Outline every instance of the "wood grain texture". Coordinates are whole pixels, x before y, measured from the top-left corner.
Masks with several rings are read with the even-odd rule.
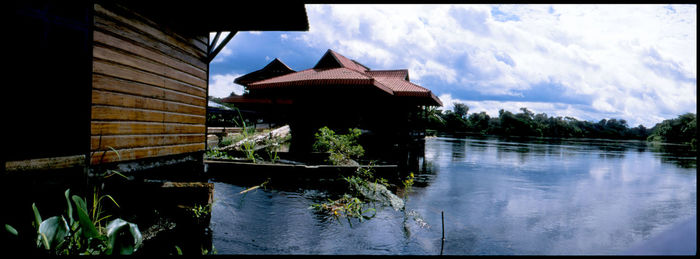
[[[134,68],[152,73],[160,76],[167,77],[174,80],[178,80],[184,83],[206,89],[207,83],[205,79],[201,79],[188,74],[165,65],[130,53],[119,51],[98,45],[95,45],[93,49],[93,57],[98,58]]]
[[[94,4],[93,61],[91,119],[91,150],[94,154],[90,159],[92,164],[125,161],[203,151],[205,147],[206,135],[205,117],[206,113],[208,80],[207,45],[208,35],[185,37],[170,29],[163,27],[146,17],[115,4],[106,8],[99,4]]]
[[[120,135],[98,136],[91,136],[91,150],[109,150],[110,147],[118,149],[142,147],[157,146],[179,144],[184,144],[201,143],[205,140],[205,136],[201,134],[175,134],[171,135]]]
[[[199,133],[204,134],[206,128],[204,125],[190,124],[146,122],[114,121],[93,121],[91,124],[91,135],[96,136],[103,135],[119,135],[142,134],[182,134]]]
[[[206,57],[206,52],[198,48],[190,41],[186,42],[180,39],[176,36],[165,32],[163,30],[150,25],[148,24],[156,24],[132,12],[127,11],[123,11],[118,14],[110,10],[105,9],[100,4],[95,4],[95,13],[99,16],[108,17],[122,24],[136,29],[141,32],[141,34],[150,36],[163,42],[167,42],[189,54],[198,58],[202,59]]]
[[[129,80],[126,80],[100,74],[93,74],[93,89],[135,95],[139,95],[145,97],[154,98],[202,107],[206,107],[207,101],[205,97],[193,95],[181,92],[146,84]]]
[[[115,106],[129,108],[134,108],[155,110],[204,116],[206,114],[206,110],[204,107],[163,100],[161,99],[145,97],[134,95],[119,93],[97,90],[92,90],[92,101],[93,105],[102,105]]]
[[[202,70],[207,70],[208,65],[203,58],[198,58],[165,42],[162,42],[156,39],[149,37],[141,32],[105,17],[95,16],[95,30],[104,32],[118,36],[123,39],[128,39],[142,46],[161,52],[170,57],[175,58],[181,61],[194,66]]]
[[[150,110],[124,107],[104,106],[92,105],[92,120],[111,121],[134,121],[157,122],[186,123],[185,124],[205,124],[205,116],[201,115],[193,115]]]
[[[85,164],[85,155],[75,155],[71,156],[55,157],[33,159],[17,161],[9,161],[5,162],[5,168],[7,172],[27,171],[40,170],[47,170],[69,168],[77,166],[81,166]]]
[[[91,164],[96,164],[135,160],[139,159],[163,156],[194,152],[204,150],[205,144],[203,143],[195,143],[193,144],[185,144],[162,146],[157,146],[136,148],[118,149],[116,151],[108,150],[95,152],[91,157]]]
[[[207,80],[207,73],[203,70],[187,63],[173,58],[153,49],[141,46],[129,39],[123,39],[102,31],[94,31],[93,36],[94,42],[106,46],[117,48],[135,55],[150,59],[169,66],[174,69],[180,70],[203,80]]]
[[[206,99],[206,90],[201,88],[197,87],[181,82],[159,76],[155,74],[118,64],[113,63],[106,60],[96,59],[93,62],[93,73],[97,73],[122,79],[160,87],[185,93],[201,97]]]

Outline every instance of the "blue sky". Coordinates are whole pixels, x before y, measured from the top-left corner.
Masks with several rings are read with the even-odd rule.
[[[697,5],[692,5],[371,5],[344,4],[340,5],[306,5],[310,29],[306,32],[267,32],[239,31],[210,65],[210,95],[220,97],[228,96],[232,92],[242,93],[242,87],[232,82],[236,77],[260,69],[276,57],[297,71],[313,67],[328,48],[374,69],[408,69],[411,81],[432,90],[443,102],[443,109],[452,109],[454,102],[462,102],[470,107],[469,113],[484,111],[495,117],[502,108],[516,113],[523,106],[536,113],[545,113],[550,116],[570,116],[582,120],[596,121],[606,118],[626,119],[630,128],[641,124],[647,127],[687,112],[697,113]]]

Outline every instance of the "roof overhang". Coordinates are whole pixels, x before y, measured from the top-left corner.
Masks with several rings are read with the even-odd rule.
[[[190,2],[157,0],[125,0],[99,1],[107,4],[115,2],[141,12],[149,17],[179,30],[195,33],[205,33],[221,31],[309,31],[309,26],[304,1],[255,1],[247,2],[216,0],[203,0]]]

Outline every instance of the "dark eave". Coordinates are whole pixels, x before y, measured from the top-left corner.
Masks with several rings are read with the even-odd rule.
[[[175,29],[198,33],[222,31],[308,31],[309,27],[304,1],[251,1],[247,2],[235,1],[213,0],[185,1],[147,0],[120,0],[106,1],[97,1],[106,4],[115,2],[146,14],[159,22],[171,25]]]

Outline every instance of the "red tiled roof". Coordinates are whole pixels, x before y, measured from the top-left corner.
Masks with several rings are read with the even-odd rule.
[[[248,84],[248,90],[259,89],[273,88],[297,86],[340,85],[355,85],[362,86],[372,85],[392,95],[399,96],[428,97],[436,104],[442,105],[441,101],[429,90],[425,88],[408,81],[408,70],[404,69],[396,70],[378,70],[374,71],[355,61],[349,59],[329,49],[319,61],[314,68],[300,71],[255,82]]]
[[[268,64],[263,68],[259,70],[255,71],[239,77],[234,80],[234,84],[235,83],[242,85],[246,85],[253,82],[259,81],[270,78],[295,72],[294,70],[290,68],[279,59],[276,58]]]
[[[341,55],[334,51],[329,49],[322,57],[313,69],[332,68],[343,67],[357,71],[362,72],[369,70],[370,69],[361,64],[342,55]]]

